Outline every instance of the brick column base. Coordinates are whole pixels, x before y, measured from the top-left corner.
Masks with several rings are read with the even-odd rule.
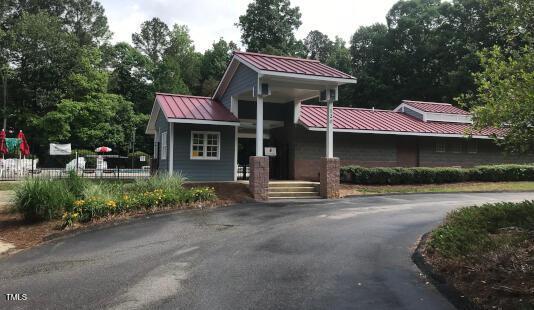
[[[264,201],[268,200],[268,196],[269,172],[269,158],[265,156],[251,156],[249,159],[250,170],[249,183],[249,187],[252,194],[253,199],[260,201]]]
[[[323,198],[331,199],[334,198],[339,198],[340,176],[340,158],[321,158],[320,177],[320,193]]]

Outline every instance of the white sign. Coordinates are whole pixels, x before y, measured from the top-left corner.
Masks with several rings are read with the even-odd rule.
[[[275,157],[277,155],[277,151],[275,147],[265,147],[264,150],[264,155],[266,156]]]
[[[140,162],[146,162],[146,156],[140,156]]]
[[[50,150],[49,148],[50,155],[71,155],[72,153],[71,146],[70,142],[69,144],[57,144],[51,143],[50,146]]]

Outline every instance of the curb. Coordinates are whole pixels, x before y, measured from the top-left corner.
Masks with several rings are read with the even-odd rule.
[[[427,232],[421,237],[413,254],[412,255],[412,260],[420,270],[430,281],[439,292],[452,304],[458,309],[473,310],[477,310],[482,309],[465,296],[459,291],[451,285],[446,282],[445,278],[434,269],[431,265],[427,263],[422,252],[424,246],[428,240],[431,232]]]

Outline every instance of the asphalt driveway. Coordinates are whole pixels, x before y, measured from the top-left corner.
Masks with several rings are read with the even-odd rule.
[[[60,239],[0,260],[0,294],[27,294],[28,301],[7,301],[1,296],[0,309],[19,308],[30,309],[55,308],[97,309],[101,308],[124,309],[147,308],[174,309],[446,309],[453,308],[420,274],[410,257],[416,238],[439,224],[446,212],[461,206],[485,202],[534,199],[534,193],[496,193],[492,194],[425,194],[354,198],[331,201],[289,203],[249,204],[207,211],[189,211],[137,220],[124,224]]]

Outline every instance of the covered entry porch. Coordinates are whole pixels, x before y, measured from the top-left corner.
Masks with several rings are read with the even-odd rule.
[[[264,200],[269,199],[269,180],[294,180],[294,132],[300,116],[300,108],[303,101],[317,98],[328,107],[325,117],[327,128],[324,137],[324,156],[321,160],[320,187],[321,196],[329,198],[338,196],[339,178],[339,159],[334,158],[333,149],[333,105],[338,97],[338,86],[355,81],[352,77],[313,60],[247,53],[236,52],[223,80],[219,86],[214,97],[220,96],[221,100],[229,106],[230,110],[239,120],[240,125],[237,130],[238,165],[246,167],[248,159],[250,189],[255,199]]]

